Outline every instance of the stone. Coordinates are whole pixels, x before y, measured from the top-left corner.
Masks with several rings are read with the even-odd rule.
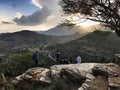
[[[115,54],[114,57],[114,61],[113,62],[119,65],[120,65],[120,54]]]
[[[32,88],[32,85],[36,85],[37,83],[37,87],[35,86],[38,89],[33,89],[36,90],[51,90],[52,84],[55,88],[56,83],[53,82],[56,81],[57,81],[63,89],[61,90],[108,90],[108,88],[111,90],[113,89],[110,88],[118,88],[113,90],[119,90],[120,90],[120,66],[116,64],[112,63],[105,64],[97,63],[82,63],[80,64],[75,64],[59,65],[55,65],[50,67],[50,69],[38,67],[36,68],[31,68],[25,72],[25,73],[21,75],[16,77],[13,81],[14,85],[16,85],[16,83],[19,87],[19,84],[23,85],[22,88],[24,87],[24,83],[28,84],[27,85],[25,88],[25,90],[28,88]],[[59,85],[58,83],[57,85]]]
[[[34,77],[28,74],[27,74],[23,77],[26,77],[24,78],[30,80]]]

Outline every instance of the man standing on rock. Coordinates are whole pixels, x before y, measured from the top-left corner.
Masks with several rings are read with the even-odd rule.
[[[32,58],[35,64],[35,67],[39,66],[38,65],[38,61],[39,57],[38,56],[38,52],[37,51],[33,54]]]
[[[57,51],[56,55],[56,59],[59,63],[60,61],[60,59],[61,55],[59,51]]]
[[[78,64],[81,63],[81,57],[79,56],[78,55],[76,60]]]

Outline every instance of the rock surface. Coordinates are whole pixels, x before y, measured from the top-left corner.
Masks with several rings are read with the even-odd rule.
[[[23,74],[19,76],[16,77],[13,81],[14,85],[18,88],[18,87],[22,89],[23,90],[59,90],[120,90],[120,68],[118,65],[111,63],[107,64],[89,63],[81,63],[83,64],[78,64],[60,65],[55,65],[50,68],[50,69],[38,67],[36,68],[31,68]],[[23,84],[25,85],[20,85]]]

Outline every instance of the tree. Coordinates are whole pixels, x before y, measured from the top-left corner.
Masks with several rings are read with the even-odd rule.
[[[65,14],[69,15],[74,14],[74,15],[78,14],[83,15],[85,16],[87,20],[90,20],[99,22],[106,27],[110,28],[110,30],[114,30],[120,38],[120,0],[63,0],[58,3],[61,5],[61,6],[64,13]]]

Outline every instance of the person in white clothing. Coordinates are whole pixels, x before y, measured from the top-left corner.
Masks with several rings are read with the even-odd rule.
[[[79,55],[76,60],[78,62],[76,63],[81,63],[81,57]]]

